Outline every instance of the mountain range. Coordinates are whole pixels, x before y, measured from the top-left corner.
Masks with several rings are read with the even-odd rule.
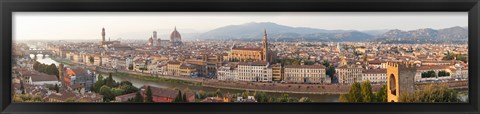
[[[397,40],[395,41],[410,40],[428,40],[449,41],[468,40],[468,29],[465,27],[461,27],[457,26],[448,28],[440,29],[423,28],[421,29],[406,31],[395,29],[387,30],[389,29],[363,31],[351,30],[331,30],[303,27],[292,27],[269,22],[252,22],[239,25],[230,25],[217,28],[195,36],[196,39],[206,40],[210,39],[219,40],[261,40],[263,37],[263,31],[266,29],[269,40],[278,41],[351,41],[355,42],[368,41],[377,41],[379,42]]]

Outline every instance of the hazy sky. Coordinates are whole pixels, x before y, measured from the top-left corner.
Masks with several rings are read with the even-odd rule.
[[[237,25],[252,22],[271,22],[283,25],[298,27],[308,27],[332,30],[336,29],[353,30],[397,29],[406,30],[412,30],[422,28],[431,28],[435,29],[446,28],[456,26],[468,26],[468,16],[467,12],[361,12],[263,12],[161,12],[13,12],[13,36],[15,40],[46,39],[56,40],[87,39],[101,39],[101,28],[105,26],[107,40],[110,36],[113,40],[118,38],[127,39],[146,39],[151,36],[152,31],[157,31],[160,37],[165,36],[171,32],[175,26],[180,33],[200,33],[228,25]],[[168,39],[164,37],[161,39]]]

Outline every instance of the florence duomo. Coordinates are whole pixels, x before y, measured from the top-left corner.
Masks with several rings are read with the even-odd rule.
[[[183,44],[182,42],[180,33],[177,30],[175,26],[174,29],[171,33],[170,36],[170,41],[166,40],[170,43],[166,43],[164,39],[162,42],[161,38],[157,37],[157,31],[153,31],[153,35],[147,40],[147,46],[151,47],[155,47],[170,46],[174,47],[179,46]]]

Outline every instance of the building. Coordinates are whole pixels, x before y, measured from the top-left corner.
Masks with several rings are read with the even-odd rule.
[[[282,81],[284,76],[284,70],[281,64],[279,63],[275,64],[273,64],[272,67],[272,81]]]
[[[65,86],[71,86],[77,84],[84,86],[87,91],[90,91],[92,87],[95,82],[96,78],[95,73],[89,70],[85,70],[84,68],[78,67],[72,67],[66,69],[65,74],[63,74],[63,79]]]
[[[49,75],[44,73],[39,73],[39,72],[34,75],[29,76],[28,79],[28,84],[35,85],[46,85],[44,84],[51,85],[60,85],[60,83],[57,77],[58,76],[53,75]]]
[[[118,96],[115,97],[115,102],[128,102],[130,100],[134,99],[135,95],[136,97],[136,92],[132,93],[130,93]]]
[[[326,75],[326,70],[324,66],[322,65],[286,65],[284,68],[284,79],[283,81],[290,83],[331,83],[331,78],[328,78]]]
[[[387,92],[388,102],[398,102],[401,95],[404,94],[408,94],[415,91],[414,83],[414,79],[416,70],[416,66],[414,64],[405,62],[403,63],[392,62],[388,62],[387,65]]]
[[[362,80],[362,73],[364,69],[360,66],[350,65],[345,65],[340,67],[339,66],[336,70],[335,68],[339,83],[349,84],[352,83],[357,82],[361,82]]]
[[[416,69],[415,80],[416,81],[437,80],[435,79],[450,79],[455,75],[456,68],[453,67],[455,66],[445,65],[424,65],[422,66],[421,66]],[[428,72],[429,71],[434,71],[436,75],[435,77],[422,77],[422,73]],[[437,74],[441,71],[443,71],[449,73],[449,76],[440,76]]]
[[[174,100],[178,95],[178,90],[171,89],[161,88],[150,86],[150,88],[152,92],[153,101],[156,102],[173,102]],[[195,100],[195,96],[193,93],[189,92],[182,92],[182,94],[186,94],[187,100],[189,102],[194,102]],[[146,95],[147,87],[150,85],[145,85],[140,88],[140,89],[142,96],[144,96],[146,99]]]
[[[371,82],[372,83],[386,83],[387,78],[386,75],[386,69],[371,69],[363,71],[362,78],[363,81],[367,81],[367,80]]]
[[[182,42],[180,33],[177,31],[176,27],[175,27],[170,36],[170,41],[173,47],[174,46],[178,46],[183,44]]]
[[[238,47],[235,45],[232,46],[231,51],[229,54],[229,61],[238,62],[246,62],[261,61],[272,62],[275,57],[276,54],[270,51],[269,48],[269,43],[268,45],[266,30],[264,31],[263,46],[260,48],[254,48]]]
[[[196,69],[196,66],[192,64],[184,63],[177,61],[168,61],[166,67],[167,73],[168,75],[179,76],[188,76],[195,77],[199,74]]]
[[[223,80],[230,81],[234,81],[236,76],[237,76],[237,64],[230,62],[232,63],[226,64],[224,65],[219,67],[217,73],[217,80]]]
[[[266,82],[271,82],[272,80],[272,70],[268,62],[262,61],[258,61],[254,62],[241,62],[238,64],[237,71],[237,75],[234,80],[245,81]]]

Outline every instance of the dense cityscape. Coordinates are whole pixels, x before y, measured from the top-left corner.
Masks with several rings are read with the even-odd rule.
[[[249,41],[227,40],[211,40],[183,41],[181,33],[175,27],[168,38],[161,38],[157,36],[157,32],[153,31],[150,37],[143,40],[109,40],[107,28],[100,28],[98,40],[89,41],[59,40],[35,40],[15,41],[13,49],[12,92],[14,102],[398,102],[403,100],[398,95],[405,93],[417,93],[420,88],[441,85],[459,96],[444,102],[465,102],[468,88],[468,44],[461,43],[389,43],[374,41],[357,42],[297,41],[281,41],[269,39],[269,30],[257,31],[264,36],[259,40]],[[355,99],[352,94],[367,94],[361,100]],[[412,100],[404,99],[403,102],[420,102]],[[361,88],[361,92],[354,91]]]

